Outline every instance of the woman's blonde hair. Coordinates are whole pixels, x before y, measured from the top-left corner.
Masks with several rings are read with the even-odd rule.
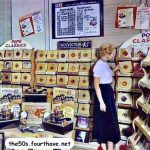
[[[113,44],[107,43],[103,44],[102,44],[99,49],[99,51],[100,57],[105,56],[106,54],[110,54],[109,55],[113,53],[114,49],[116,48]]]

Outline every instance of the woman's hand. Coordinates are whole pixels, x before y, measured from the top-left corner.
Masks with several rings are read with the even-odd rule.
[[[114,72],[119,70],[119,65],[115,66],[115,68],[113,69],[113,73]]]
[[[100,102],[100,110],[104,112],[106,112],[106,106],[104,102]]]

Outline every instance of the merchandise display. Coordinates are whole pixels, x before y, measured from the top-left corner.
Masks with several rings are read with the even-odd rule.
[[[62,135],[65,135],[71,131],[75,142],[83,144],[84,143],[88,144],[92,141],[93,119],[94,87],[92,72],[94,64],[99,56],[97,50],[92,49],[74,50],[42,50],[26,49],[22,50],[18,49],[12,50],[0,50],[0,67],[1,75],[0,82],[2,88],[9,88],[14,89],[17,87],[21,89],[21,94],[13,95],[14,100],[8,99],[6,95],[2,97],[0,103],[0,128],[5,129],[14,127],[21,131],[18,135],[22,136],[29,132],[28,134],[35,133],[39,136],[40,132],[44,134],[45,131],[52,132]],[[116,49],[116,54],[108,63],[112,70],[117,65],[119,65],[119,71],[113,74],[113,79],[112,86],[116,101],[118,118],[121,136],[121,140],[117,145],[118,150],[127,149],[127,144],[134,149],[140,149],[148,150],[150,146],[149,143],[150,137],[149,133],[150,123],[150,83],[149,79],[150,73],[150,60],[148,55],[148,49],[138,48],[131,45],[130,47],[122,45],[120,48]],[[3,104],[10,102],[7,107]],[[23,125],[20,129],[19,125]]]

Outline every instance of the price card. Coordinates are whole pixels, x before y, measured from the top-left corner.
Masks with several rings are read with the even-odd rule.
[[[46,111],[50,111],[50,104],[48,103],[33,103],[27,102],[29,103],[23,103],[22,106],[22,111],[26,111],[28,113],[27,124],[42,124],[42,120],[44,112]]]

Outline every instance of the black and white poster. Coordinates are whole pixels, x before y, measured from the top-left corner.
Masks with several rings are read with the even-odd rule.
[[[82,1],[74,1],[68,2],[56,3],[52,4],[52,10],[53,14],[52,18],[53,24],[52,23],[53,31],[53,38],[64,38],[83,37],[88,37],[99,36],[103,36],[103,0],[99,0],[89,1],[86,0]]]

